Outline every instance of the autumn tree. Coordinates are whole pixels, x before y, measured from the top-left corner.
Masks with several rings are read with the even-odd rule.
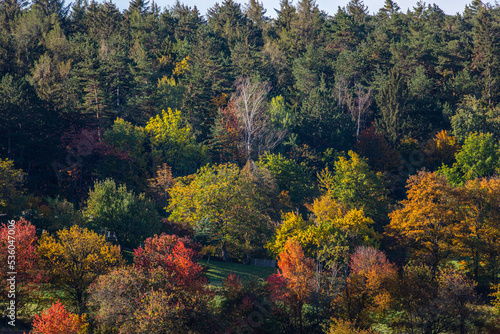
[[[341,319],[333,319],[327,333],[330,334],[371,334],[375,333],[370,330],[366,330],[357,328],[352,322]]]
[[[177,176],[189,174],[194,172],[208,161],[205,148],[196,142],[194,134],[191,127],[182,116],[180,111],[169,109],[167,111],[163,110],[161,114],[151,118],[146,125],[145,130],[149,137],[152,148],[154,167],[158,166],[165,162],[172,167],[172,172]]]
[[[217,327],[208,305],[212,298],[212,294],[207,287],[207,279],[201,274],[203,269],[196,261],[199,257],[193,248],[188,247],[191,241],[173,236],[164,235],[146,239],[145,246],[135,250],[133,266],[118,269],[100,277],[90,288],[90,296],[89,306],[95,311],[97,323],[102,330],[117,328],[123,333],[147,333],[156,332],[175,333],[186,332],[193,333],[206,332],[208,328],[212,330]],[[108,302],[113,299],[113,303]]]
[[[448,259],[452,251],[451,245],[454,237],[454,225],[460,218],[457,210],[458,204],[454,195],[454,188],[446,180],[445,176],[440,176],[435,173],[420,172],[416,175],[410,176],[407,187],[407,199],[401,202],[403,207],[389,214],[391,221],[388,227],[388,233],[396,238],[410,249],[410,258],[418,262],[422,262],[430,266],[433,272],[436,273],[438,266]]]
[[[314,261],[310,258],[306,258],[301,246],[297,240],[290,239],[286,242],[284,250],[279,254],[278,265],[280,272],[269,277],[268,281],[273,292],[271,297],[284,302],[285,312],[289,312],[289,316],[291,321],[291,330],[298,333],[303,333],[304,319],[304,315],[303,310],[304,306],[310,298],[314,288],[314,274],[315,268]]]
[[[80,315],[85,309],[85,303],[87,299],[87,295],[86,290],[95,279],[100,275],[106,274],[115,267],[121,266],[123,262],[119,248],[107,242],[104,237],[86,229],[78,226],[74,226],[69,229],[64,229],[57,232],[55,237],[44,233],[40,239],[37,252],[40,257],[42,265],[50,278],[50,282],[66,292],[69,298],[76,308]]]
[[[50,308],[41,313],[41,315],[36,315],[33,324],[33,332],[39,334],[83,334],[88,333],[89,325],[86,321],[86,315],[78,315],[67,311],[65,307],[60,301],[56,301]]]
[[[156,177],[152,178],[148,180],[149,186],[149,192],[157,202],[162,204],[165,209],[168,204],[168,191],[175,183],[172,173],[172,168],[165,163],[158,168],[156,173]]]
[[[427,164],[432,168],[436,168],[445,165],[452,165],[455,159],[455,154],[459,151],[460,147],[457,141],[456,137],[450,135],[446,130],[441,130],[443,131],[438,132],[435,137],[429,140],[424,147],[423,152],[426,156]]]
[[[200,290],[202,286],[206,283],[206,279],[202,275],[203,268],[196,262],[199,258],[199,252],[201,245],[197,244],[187,237],[181,238],[174,235],[169,235],[163,234],[146,239],[144,243],[144,247],[141,246],[134,251],[134,264],[138,269],[147,271],[159,267],[169,270],[173,273],[172,281],[178,286],[188,290]]]
[[[344,298],[346,313],[350,321],[364,328],[370,328],[371,324],[377,322],[377,317],[381,317],[389,311],[393,303],[391,296],[397,286],[398,278],[396,267],[388,261],[384,253],[371,247],[358,247],[352,256],[349,264],[350,272],[344,293]]]
[[[500,270],[500,264],[497,259],[500,250],[496,241],[500,236],[500,230],[496,222],[499,216],[500,180],[496,178],[486,178],[467,181],[463,187],[459,188],[458,199],[460,205],[459,209],[462,215],[460,223],[454,228],[454,238],[457,248],[457,252],[464,260],[465,268],[469,270],[475,280],[481,289],[488,289],[491,284],[496,285],[498,282],[498,274]]]
[[[383,174],[373,172],[365,159],[354,152],[348,151],[349,158],[339,157],[335,164],[334,174],[328,170],[325,170],[320,173],[320,184],[327,192],[330,196],[350,209],[363,209],[365,213],[379,224],[384,221],[388,210],[389,201],[387,195],[388,192]]]
[[[39,263],[39,256],[37,252],[37,242],[38,238],[35,226],[23,219],[16,221],[12,221],[7,224],[0,225],[0,259],[2,259],[1,270],[1,277],[5,282],[10,277],[8,272],[16,272],[15,296],[17,312],[20,314],[24,311],[24,307],[27,302],[37,300],[41,291],[42,285],[47,279]],[[10,289],[2,289],[1,293],[2,301],[8,302],[7,295]]]
[[[274,240],[266,246],[277,255],[283,251],[288,240],[297,240],[307,255],[313,257],[329,267],[333,265],[347,265],[348,255],[354,251],[355,247],[363,245],[376,245],[378,237],[372,227],[374,221],[365,215],[362,209],[348,209],[343,205],[326,195],[315,200],[312,205],[307,205],[311,212],[310,218],[306,220],[299,214],[291,212],[284,214],[282,223],[277,229]]]

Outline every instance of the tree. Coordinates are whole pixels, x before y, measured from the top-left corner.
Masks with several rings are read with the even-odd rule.
[[[397,285],[398,279],[397,270],[395,266],[388,261],[384,253],[371,247],[362,247],[357,247],[350,261],[350,273],[346,283],[346,287],[344,293],[345,307],[350,321],[363,328],[370,328],[377,317],[382,317],[392,307],[392,295]]]
[[[55,301],[50,308],[46,310],[40,315],[36,315],[33,324],[33,332],[39,334],[84,334],[88,332],[89,325],[86,322],[86,315],[78,315],[67,311],[64,305],[59,302],[61,301]]]
[[[134,251],[134,266],[118,269],[100,277],[90,289],[91,298],[89,304],[95,312],[97,322],[102,330],[114,328],[124,333],[203,333],[218,328],[208,305],[212,299],[213,295],[206,285],[207,281],[202,274],[202,267],[196,262],[199,256],[190,246],[197,246],[187,239],[166,235],[146,239],[144,248],[140,247]],[[113,303],[108,302],[113,299]]]
[[[335,163],[335,173],[333,174],[327,169],[320,173],[320,184],[327,192],[330,196],[344,205],[349,209],[363,209],[367,216],[372,218],[379,224],[385,220],[387,215],[388,205],[387,191],[383,174],[373,172],[370,168],[366,160],[350,150],[348,153],[350,159],[341,156]]]
[[[267,238],[269,226],[267,217],[262,204],[255,200],[255,195],[261,191],[241,172],[237,166],[230,164],[203,167],[194,175],[179,179],[169,192],[171,199],[168,209],[170,213],[169,219],[174,221],[187,223],[199,229],[209,229],[212,240],[219,246],[225,261],[229,258],[228,248],[235,254],[242,252],[242,246],[247,244],[255,246],[262,245]]]
[[[452,167],[444,166],[440,169],[440,173],[444,174],[451,183],[458,185],[462,184],[466,181],[476,178],[492,176],[500,166],[500,155],[498,143],[490,133],[470,133],[460,151],[455,154],[456,163],[453,164]]]
[[[147,134],[149,135],[153,153],[154,166],[158,166],[162,163],[166,163],[172,167],[172,172],[177,176],[192,173],[207,162],[206,151],[204,147],[196,142],[192,129],[181,116],[181,112],[177,110],[173,111],[169,108],[167,111],[163,110],[161,115],[151,118],[148,122],[145,128]]]
[[[354,324],[348,321],[346,321],[342,319],[334,319],[328,330],[327,334],[370,334],[374,333],[370,330],[365,330],[357,328]]]
[[[171,167],[165,163],[160,167],[159,167],[156,173],[156,177],[148,180],[149,186],[149,193],[153,194],[153,198],[158,202],[156,203],[162,203],[165,210],[168,204],[168,192],[170,188],[172,188],[175,183],[175,180],[173,176]]]
[[[457,142],[457,138],[448,134],[447,130],[442,130],[436,134],[435,138],[430,139],[425,146],[424,151],[423,151],[427,158],[426,165],[430,166],[430,168],[445,165],[450,165],[454,162],[456,153],[461,148]]]
[[[365,216],[363,210],[353,209],[348,209],[344,206],[327,195],[315,200],[312,205],[307,205],[312,213],[306,221],[300,214],[291,212],[284,214],[282,223],[278,226],[275,237],[266,247],[277,255],[283,251],[288,240],[298,241],[306,255],[314,258],[328,267],[335,265],[347,265],[348,255],[359,245],[373,245],[377,243],[378,237],[372,228],[373,220]]]
[[[400,312],[395,318],[390,321],[390,327],[396,331],[432,333],[452,332],[457,333],[468,333],[477,314],[474,310],[474,304],[476,300],[475,283],[457,270],[450,268],[442,268],[434,275],[431,268],[424,266],[407,265],[403,270],[399,286],[394,297],[395,304],[394,309]]]
[[[1,293],[2,299],[2,304],[8,301],[7,294],[15,293],[17,313],[20,314],[24,311],[24,307],[27,302],[37,300],[38,295],[41,291],[42,283],[46,282],[46,278],[39,262],[39,256],[37,252],[37,241],[36,228],[28,221],[22,219],[18,221],[12,221],[7,224],[0,225],[0,252],[2,280],[7,281],[10,277],[8,272],[16,272],[16,276],[15,289],[2,289]]]
[[[292,329],[298,333],[303,333],[303,308],[305,304],[309,299],[313,290],[315,265],[313,260],[305,257],[302,248],[297,240],[289,239],[286,243],[283,251],[279,254],[278,265],[280,272],[269,277],[268,279],[275,298],[285,302],[285,307],[289,309],[292,322]]]
[[[294,160],[286,159],[283,155],[267,153],[259,157],[258,165],[262,168],[266,168],[276,180],[280,189],[281,190],[287,192],[295,208],[301,207],[307,200],[312,198],[316,193],[317,190],[314,186],[312,178],[312,170],[304,163],[297,164]]]
[[[408,94],[406,85],[400,73],[395,70],[392,70],[389,77],[384,81],[379,93],[375,97],[377,105],[380,110],[380,117],[376,119],[376,124],[378,129],[384,132],[387,138],[393,143],[397,143],[402,139],[404,139],[404,133],[411,137],[411,135],[408,131],[408,117],[407,112]]]
[[[149,157],[146,153],[145,149],[147,138],[144,128],[138,126],[134,126],[130,123],[120,118],[117,118],[111,128],[105,131],[103,135],[103,143],[108,147],[106,154],[104,154],[102,161],[98,164],[96,172],[99,178],[103,179],[111,177],[117,182],[126,184],[137,191],[143,190],[146,187],[144,177],[147,171]]]
[[[89,191],[89,197],[87,201],[86,206],[83,210],[83,214],[91,228],[100,232],[108,231],[114,233],[119,244],[124,246],[133,247],[137,246],[145,239],[160,231],[160,218],[153,203],[142,194],[136,195],[133,191],[128,191],[125,185],[119,185],[118,187],[112,179],[107,179],[103,181],[96,181],[94,185],[94,189]]]
[[[477,13],[474,17],[473,34],[474,49],[472,56],[472,68],[480,74],[480,78],[479,82],[482,87],[482,98],[491,106],[496,104],[499,100],[498,81],[499,83],[498,71],[500,67],[500,59],[498,55],[500,50],[500,40],[498,36],[500,31],[500,27],[497,20],[498,14],[495,15],[491,6],[480,3]]]
[[[460,216],[456,209],[458,205],[453,187],[447,182],[445,177],[430,172],[420,172],[416,175],[410,176],[407,182],[407,199],[401,202],[403,207],[389,214],[391,221],[388,227],[388,233],[396,238],[411,250],[410,255],[413,260],[429,265],[434,276],[437,272],[438,266],[448,259],[452,251],[451,247],[454,236],[454,224],[458,221]]]
[[[156,268],[161,267],[173,273],[171,279],[173,284],[186,290],[201,290],[206,283],[206,279],[202,274],[203,268],[195,261],[199,260],[199,251],[201,246],[188,238],[180,238],[174,235],[161,234],[160,236],[156,235],[152,238],[145,239],[144,247],[137,248],[134,252],[134,264],[138,269],[148,271]]]
[[[458,104],[456,112],[451,117],[451,125],[453,130],[453,134],[463,143],[471,133],[486,133],[488,132],[494,134],[497,139],[500,134],[500,130],[498,117],[500,113],[500,109],[498,107],[490,106],[485,102],[472,96],[466,95],[460,104]]]
[[[22,170],[15,169],[13,161],[6,159],[4,160],[0,159],[0,212],[8,214],[8,217],[17,214],[17,210],[19,205],[22,200],[24,179],[25,175]]]
[[[283,139],[285,132],[273,126],[268,110],[268,105],[266,100],[270,87],[268,83],[261,83],[257,81],[253,81],[249,78],[244,78],[240,77],[235,83],[236,91],[231,97],[234,107],[234,113],[236,114],[242,137],[242,141],[247,160],[252,159],[259,155],[272,149]]]
[[[318,260],[324,262],[330,267],[335,264],[340,265],[347,264],[348,254],[352,253],[357,246],[373,246],[377,245],[379,237],[372,227],[374,223],[372,219],[366,216],[363,209],[351,209],[334,199],[328,195],[324,195],[314,201],[310,208],[313,214],[314,219],[317,253]]]
[[[211,155],[213,160],[221,163],[230,162],[237,163],[239,162],[243,163],[245,155],[244,153],[244,149],[241,144],[241,130],[238,124],[237,118],[234,112],[234,103],[230,102],[225,108],[219,108],[211,133],[211,138],[210,142],[211,146]]]
[[[95,279],[100,275],[106,274],[114,268],[124,264],[118,247],[106,242],[104,237],[86,229],[78,226],[74,226],[69,229],[64,229],[57,232],[56,237],[48,235],[48,233],[43,234],[39,241],[37,253],[39,254],[43,267],[50,278],[50,282],[66,292],[80,315],[85,309],[85,304],[87,297],[86,290]]]
[[[374,126],[372,125],[361,132],[356,145],[356,149],[360,155],[368,159],[368,161],[373,170],[377,172],[397,173],[398,169],[401,164],[401,155],[396,149],[392,147],[381,133],[377,132]]]
[[[478,284],[478,288],[482,290],[488,290],[491,286],[498,284],[498,274],[500,271],[500,265],[497,255],[500,251],[496,241],[500,236],[500,229],[496,223],[500,213],[498,208],[500,191],[500,181],[497,177],[491,178],[476,179],[468,181],[460,188],[458,193],[460,206],[461,220],[454,230],[455,240],[457,247],[457,252],[463,259],[464,267],[469,270],[471,275]]]

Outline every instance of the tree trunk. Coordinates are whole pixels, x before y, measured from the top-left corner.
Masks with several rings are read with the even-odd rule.
[[[225,243],[222,246],[222,250],[223,262],[225,262],[225,263],[229,261],[229,259]]]

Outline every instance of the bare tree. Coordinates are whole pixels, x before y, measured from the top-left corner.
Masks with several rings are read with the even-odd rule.
[[[352,93],[349,92],[349,83],[344,77],[340,77],[337,82],[336,87],[337,88],[338,100],[341,105],[345,105],[351,114],[353,120],[356,121],[357,127],[356,134],[356,138],[359,139],[361,124],[363,122],[363,118],[368,115],[371,102],[371,89],[366,90],[361,84],[357,83],[354,88],[356,92]]]
[[[356,134],[356,138],[359,139],[360,127],[361,122],[363,117],[367,115],[369,110],[369,107],[371,103],[371,89],[366,90],[358,83],[356,86],[356,93],[348,99],[348,108],[351,112],[353,118],[356,118],[357,126]]]
[[[257,81],[253,81],[249,78],[240,77],[235,81],[236,91],[231,98],[232,105],[234,106],[235,112],[241,132],[243,147],[247,160],[255,156],[272,149],[282,140],[285,135],[285,131],[274,126],[271,121],[268,110],[269,104],[267,100],[267,96],[270,90],[270,85],[266,82],[262,83]]]

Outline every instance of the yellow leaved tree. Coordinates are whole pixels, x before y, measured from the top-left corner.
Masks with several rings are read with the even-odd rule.
[[[388,234],[394,237],[410,249],[412,259],[422,262],[430,266],[434,275],[439,265],[450,256],[453,250],[453,242],[456,224],[460,219],[460,215],[455,188],[447,182],[446,178],[437,174],[422,171],[410,177],[408,181],[407,199],[400,203],[404,206],[390,214],[391,221],[388,227]]]
[[[69,229],[65,229],[58,231],[56,236],[52,236],[45,232],[40,239],[37,251],[40,257],[43,266],[46,272],[50,277],[50,282],[62,289],[67,293],[79,313],[84,312],[86,297],[86,290],[90,285],[99,275],[106,274],[114,268],[124,264],[119,248],[106,241],[104,237],[88,229],[74,226]]]
[[[356,246],[365,245],[376,245],[378,236],[371,226],[374,220],[365,216],[363,209],[348,209],[327,194],[315,200],[308,208],[312,213],[310,219],[306,220],[298,213],[284,213],[282,225],[277,229],[275,239],[266,246],[274,253],[278,254],[282,252],[286,243],[290,239],[298,241],[306,254],[328,264],[345,261]]]

